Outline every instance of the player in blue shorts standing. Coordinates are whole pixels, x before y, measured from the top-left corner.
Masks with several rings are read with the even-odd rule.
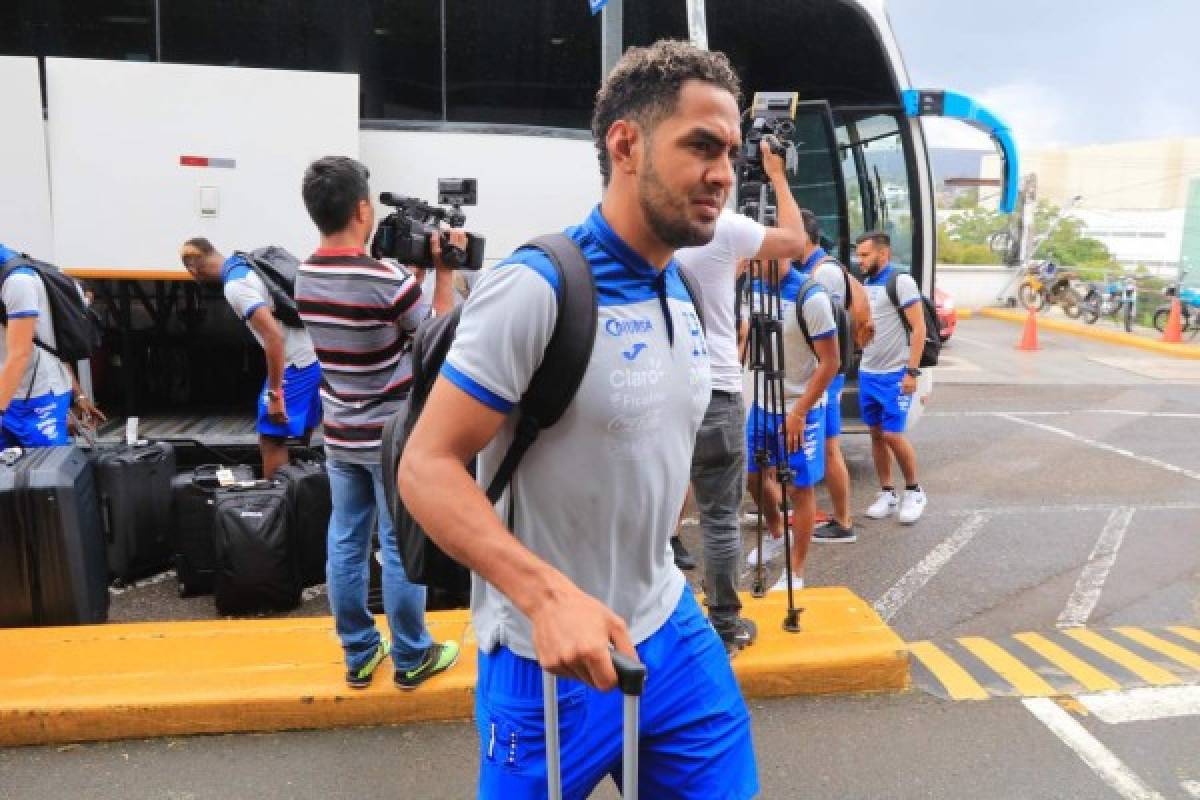
[[[557,316],[557,274],[541,251],[523,250],[483,275],[467,300],[452,348],[404,452],[398,475],[403,501],[433,540],[475,573],[471,613],[479,647],[476,718],[480,739],[479,798],[545,798],[547,789],[541,669],[558,675],[564,797],[585,798],[604,777],[621,773],[622,708],[609,648],[639,657],[649,671],[641,707],[640,790],[643,797],[735,800],[756,796],[758,785],[749,718],[723,646],[674,563],[669,541],[686,491],[694,442],[711,395],[710,360],[692,304],[672,256],[675,249],[708,243],[732,186],[740,135],[739,82],[726,57],[678,41],[628,50],[598,92],[592,125],[605,189],[601,203],[582,224],[567,230],[592,265],[599,307],[594,346],[582,383],[563,417],[532,444],[495,510],[463,465],[477,453],[480,480],[487,483],[514,436],[514,410],[540,362]]]
[[[181,259],[186,269],[200,283],[222,283],[225,297],[231,308],[247,326],[264,351],[268,376],[258,401],[257,426],[264,478],[270,478],[278,468],[287,464],[289,459],[287,439],[296,439],[307,445],[314,429],[322,422],[322,409],[320,397],[321,371],[309,334],[305,329],[282,324],[274,315],[274,304],[265,283],[242,256],[236,254],[226,259],[206,238],[196,237],[186,241],[181,248]]]
[[[863,420],[870,428],[873,461],[882,488],[865,515],[879,520],[895,512],[901,524],[913,524],[921,517],[926,505],[926,496],[918,482],[915,450],[905,436],[908,414],[916,387],[925,335],[925,321],[919,288],[911,275],[898,269],[891,262],[890,238],[885,232],[867,232],[856,241],[856,252],[865,277],[864,286],[867,292],[876,331],[873,341],[864,349],[859,371],[860,403]],[[906,484],[903,499],[898,498],[892,479],[892,457],[899,465]],[[894,275],[898,303],[892,303],[886,287]],[[908,320],[911,336],[905,329],[900,314]]]
[[[791,561],[794,588],[803,588],[804,565],[814,530],[816,506],[814,487],[824,479],[827,419],[826,394],[840,367],[836,322],[830,293],[810,275],[792,267],[790,261],[779,264],[779,287],[768,286],[756,277],[751,283],[751,308],[768,308],[764,294],[779,293],[778,315],[782,325],[784,363],[783,414],[752,404],[747,418],[746,431],[750,491],[763,513],[771,538],[781,542],[786,522],[779,510],[782,490],[775,469],[786,451],[794,479],[788,490],[793,505]],[[761,480],[756,476],[760,469],[754,454],[764,450],[768,465]],[[746,396],[753,396],[756,375],[749,371],[744,375]],[[770,591],[787,590],[786,570]],[[750,554],[749,562],[757,564],[757,553]],[[749,308],[743,310],[743,318],[750,317]],[[801,328],[797,305],[805,324]]]

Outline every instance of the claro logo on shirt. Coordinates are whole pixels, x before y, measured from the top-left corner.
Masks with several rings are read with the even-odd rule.
[[[647,334],[653,330],[653,325],[649,319],[630,319],[626,320],[618,319],[610,319],[605,322],[604,328],[607,334],[614,337],[629,335]]]

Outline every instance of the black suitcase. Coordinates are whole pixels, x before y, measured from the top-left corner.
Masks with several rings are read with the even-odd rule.
[[[172,482],[171,491],[173,507],[172,548],[180,595],[186,597],[213,593],[216,559],[214,546],[215,496],[222,485],[254,481],[254,470],[248,466],[221,467],[214,465],[202,465],[193,470],[179,474]]]
[[[260,481],[253,484],[217,491],[216,500],[215,544],[217,565],[214,598],[218,614],[225,615],[292,610],[301,603],[301,585],[298,562],[289,537],[290,518],[286,487],[278,481]]]
[[[130,582],[166,569],[171,557],[171,543],[168,537],[171,526],[172,483],[176,464],[174,446],[164,443],[154,443],[100,451],[95,457],[95,467],[107,548],[108,565],[111,576],[122,582]]]
[[[326,583],[327,542],[329,522],[332,511],[329,479],[323,464],[317,461],[305,460],[293,462],[277,470],[273,478],[284,484],[291,522],[290,529],[291,541],[298,557],[301,580],[304,587]]]
[[[105,551],[93,467],[84,453],[73,446],[11,451],[0,467],[0,558],[5,562],[0,569],[0,626],[98,624],[107,621],[109,598]]]

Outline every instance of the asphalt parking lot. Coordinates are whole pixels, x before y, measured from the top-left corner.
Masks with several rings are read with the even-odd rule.
[[[953,687],[914,660],[914,691],[900,695],[787,699],[752,703],[764,798],[1198,798],[1200,787],[1200,643],[1184,635],[1200,626],[1200,364],[1044,333],[1041,352],[1016,352],[1017,326],[989,320],[969,320],[946,349],[928,414],[913,435],[930,506],[917,526],[860,519],[858,543],[812,546],[809,585],[847,585],[873,604],[908,642],[924,642],[955,660],[989,700],[955,701]],[[38,800],[72,794],[105,798],[332,798],[370,796],[463,797],[472,795],[476,741],[469,723],[249,736],[227,736],[0,751],[0,795]],[[204,598],[180,602],[167,579],[114,596],[114,617],[211,612]],[[1115,685],[1099,699],[1012,638],[1028,634],[1096,665]],[[846,437],[856,509],[864,509],[876,492],[866,437]],[[1122,652],[1099,656],[1069,632],[1099,631]],[[988,642],[1028,665],[1027,673],[984,658]],[[316,593],[299,613],[325,613],[323,597]],[[1050,697],[1027,688],[1034,677],[1050,684]],[[685,526],[684,539],[700,554],[698,532]],[[607,786],[596,797],[615,797]]]

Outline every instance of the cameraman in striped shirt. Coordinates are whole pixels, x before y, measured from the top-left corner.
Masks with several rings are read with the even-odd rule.
[[[349,157],[325,157],[311,164],[304,175],[302,193],[306,208],[320,232],[320,247],[299,270],[296,283],[297,304],[321,365],[324,438],[333,504],[329,534],[328,589],[338,634],[345,652],[348,685],[354,689],[369,686],[376,668],[390,652],[395,669],[394,682],[401,689],[411,689],[455,664],[460,646],[454,641],[434,643],[424,622],[426,589],[408,581],[401,561],[384,492],[381,458],[381,439],[384,425],[400,408],[411,381],[410,339],[419,322],[433,311],[440,314],[452,307],[453,280],[451,270],[438,267],[432,301],[422,296],[423,269],[411,271],[395,263],[383,263],[368,256],[363,248],[375,225],[366,167]],[[377,518],[383,561],[383,589],[392,642],[381,636],[367,607],[367,560],[370,556],[372,527]],[[451,241],[465,247],[465,234],[454,232]],[[437,237],[433,237],[435,263],[441,264]]]

